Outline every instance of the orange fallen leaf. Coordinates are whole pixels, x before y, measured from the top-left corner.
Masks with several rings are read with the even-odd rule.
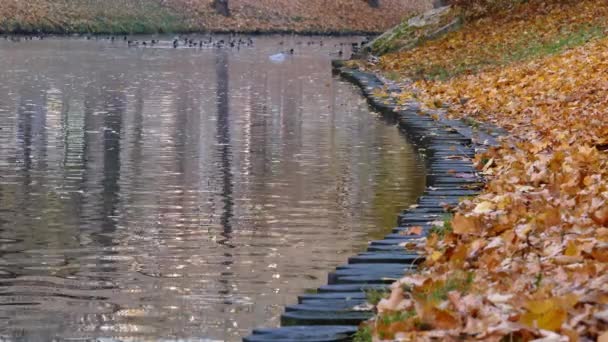
[[[453,329],[459,326],[460,324],[457,318],[454,317],[451,313],[446,310],[435,308],[431,308],[433,317],[434,315],[433,324],[434,326],[440,329]]]
[[[591,219],[596,223],[599,225],[603,226],[608,227],[608,205],[604,206],[604,207],[597,210],[590,215]]]
[[[594,259],[595,259],[601,262],[608,262],[608,244],[604,243],[604,244],[594,247],[591,253]]]
[[[479,218],[472,216],[466,216],[462,214],[457,213],[452,220],[452,224],[453,232],[460,235],[467,234],[479,235],[481,231],[481,223]]]
[[[420,226],[414,226],[409,228],[402,234],[405,235],[421,235],[423,232],[423,228]]]

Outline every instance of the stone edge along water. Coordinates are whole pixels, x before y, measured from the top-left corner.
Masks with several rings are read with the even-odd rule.
[[[281,328],[255,328],[251,335],[244,338],[244,342],[311,342],[350,341],[360,323],[373,317],[373,306],[366,304],[366,290],[387,290],[392,282],[409,272],[415,272],[417,265],[424,260],[424,255],[405,251],[404,244],[424,237],[437,221],[443,221],[448,208],[456,206],[462,198],[479,195],[486,181],[476,171],[471,161],[475,154],[489,147],[498,145],[498,137],[507,134],[504,130],[488,125],[472,127],[464,121],[447,119],[440,113],[421,110],[419,104],[413,102],[405,106],[398,106],[392,97],[376,96],[380,92],[400,92],[399,87],[389,85],[373,74],[346,67],[342,61],[332,61],[333,70],[343,78],[359,86],[370,105],[391,123],[396,123],[425,157],[427,170],[426,189],[418,199],[418,203],[398,215],[395,228],[383,240],[371,241],[366,251],[348,259],[348,263],[338,267],[328,275],[328,284],[318,288],[316,292],[299,296],[297,304],[286,307],[281,319]],[[408,227],[422,227],[422,235],[407,235]]]

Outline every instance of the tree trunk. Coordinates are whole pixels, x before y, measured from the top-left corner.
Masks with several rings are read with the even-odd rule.
[[[227,17],[230,16],[230,12],[229,7],[228,0],[214,0],[213,2],[213,6],[216,11],[220,14]]]
[[[380,0],[369,0],[367,1],[370,7],[377,8],[380,6]]]

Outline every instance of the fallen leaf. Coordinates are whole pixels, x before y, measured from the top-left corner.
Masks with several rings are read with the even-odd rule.
[[[452,224],[453,232],[460,235],[464,234],[468,234],[479,235],[481,231],[481,223],[478,217],[471,216],[467,216],[457,213],[452,220]]]

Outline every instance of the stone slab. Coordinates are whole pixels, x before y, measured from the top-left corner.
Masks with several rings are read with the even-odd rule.
[[[340,311],[292,311],[290,312],[285,312],[281,317],[281,325],[284,326],[309,325],[357,325],[364,321],[373,317],[373,313],[366,311],[356,312],[346,311],[348,312]]]
[[[251,335],[242,340],[246,342],[336,342],[349,341],[351,337],[357,330],[357,325],[350,326],[302,326],[286,327],[270,329],[255,329]]]

